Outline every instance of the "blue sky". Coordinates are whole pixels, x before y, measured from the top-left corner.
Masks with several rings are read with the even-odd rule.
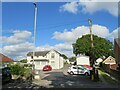
[[[37,2],[38,11],[37,15],[36,44],[36,50],[51,49],[56,49],[61,52],[69,56],[71,55],[72,51],[71,44],[79,37],[83,34],[87,34],[88,28],[88,18],[92,19],[93,23],[93,33],[95,28],[95,33],[99,36],[103,37],[112,41],[112,39],[115,37],[111,35],[116,35],[116,30],[118,27],[118,17],[116,13],[117,13],[115,8],[110,5],[116,5],[116,3],[99,3],[95,3],[100,7],[94,6],[90,7],[88,4],[84,3],[79,3],[53,2],[39,2],[38,4]],[[20,2],[12,3],[13,2],[9,3],[5,2],[7,3],[2,3],[2,35],[3,39],[8,40],[8,44],[4,40],[3,45],[3,53],[4,53],[12,58],[17,58],[17,56],[23,58],[23,54],[19,54],[13,55],[13,52],[8,48],[19,47],[19,45],[27,46],[22,44],[25,43],[32,45],[33,40],[34,16],[34,6],[32,2],[28,2],[24,3]],[[18,52],[22,53],[23,50],[24,54],[28,52],[33,49],[24,50],[16,48],[14,52]],[[22,35],[28,35],[25,37],[17,37],[17,35],[21,35],[20,33],[24,33]],[[13,36],[15,40],[11,41],[7,39],[13,38]],[[81,29],[82,28],[85,30],[81,31],[80,32]],[[72,38],[72,35],[76,37]],[[18,40],[18,43],[14,41]],[[111,10],[115,10],[116,11],[111,11]],[[91,3],[91,5],[95,5],[93,4]],[[110,7],[111,9],[107,8]],[[75,33],[79,32],[78,34]],[[75,36],[78,35],[77,37]]]

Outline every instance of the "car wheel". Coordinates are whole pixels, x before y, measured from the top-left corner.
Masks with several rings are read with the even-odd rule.
[[[86,72],[85,75],[88,76],[89,76],[88,72]]]
[[[70,74],[73,75],[74,74],[71,70]]]

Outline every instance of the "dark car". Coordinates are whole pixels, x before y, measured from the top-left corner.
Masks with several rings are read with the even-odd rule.
[[[4,84],[6,82],[10,81],[12,78],[11,71],[10,73],[10,68],[8,67],[4,67],[6,68],[2,68],[2,83]]]
[[[52,69],[53,68],[49,65],[45,65],[43,68],[43,71],[51,71]]]

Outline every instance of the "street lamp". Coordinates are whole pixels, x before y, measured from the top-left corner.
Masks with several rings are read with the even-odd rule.
[[[34,61],[35,57],[35,50],[36,38],[36,23],[37,11],[37,7],[36,2],[32,3],[34,4],[34,9],[35,7],[34,12],[34,44],[33,57],[33,72],[35,69]]]

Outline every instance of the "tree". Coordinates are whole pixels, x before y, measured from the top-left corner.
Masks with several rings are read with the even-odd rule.
[[[62,54],[61,55],[64,59],[68,59],[68,57],[66,55]]]
[[[69,57],[69,61],[76,61],[76,57],[71,57],[70,59]]]
[[[27,63],[27,61],[28,60],[24,59],[19,62],[23,63]]]
[[[98,57],[106,56],[107,57],[111,55],[112,57],[113,55],[113,45],[111,41],[110,43],[110,41],[105,39],[105,38],[98,37],[97,35],[93,35],[93,41],[94,47],[92,51],[95,59],[100,58]],[[88,56],[90,56],[91,48],[90,34],[86,34],[88,35],[83,35],[82,37],[77,39],[75,43],[73,43],[73,52],[76,56],[80,54],[84,54]]]

